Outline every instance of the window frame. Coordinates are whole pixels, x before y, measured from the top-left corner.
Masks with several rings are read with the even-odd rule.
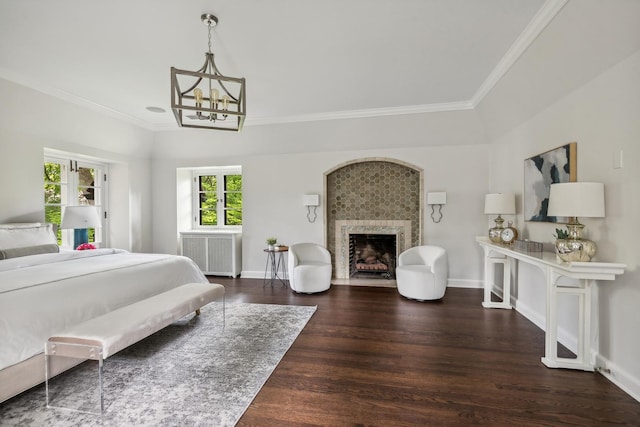
[[[94,184],[93,205],[97,207],[101,223],[101,226],[94,229],[94,244],[99,247],[104,247],[108,246],[106,226],[108,192],[108,181],[109,167],[108,163],[86,158],[79,155],[55,153],[45,151],[43,162],[43,168],[46,163],[58,163],[66,169],[66,180],[61,176],[61,184],[66,186],[65,190],[61,190],[60,203],[47,203],[46,198],[43,202],[45,213],[48,206],[60,206],[61,215],[60,220],[62,221],[64,210],[67,206],[79,205],[77,189],[81,186],[78,170],[81,168],[94,169],[96,174]],[[63,247],[73,247],[73,230],[61,229],[61,245]],[[43,178],[43,191],[47,183]]]
[[[197,230],[242,230],[242,225],[224,225],[225,211],[228,210],[225,205],[226,197],[227,193],[238,193],[235,191],[228,191],[226,187],[226,182],[225,177],[231,175],[240,175],[242,179],[242,170],[241,166],[228,166],[224,167],[219,167],[196,169],[192,170],[192,229]],[[200,195],[201,193],[199,184],[201,176],[216,176],[216,195],[217,199],[216,203],[217,225],[204,225],[200,223],[201,214]],[[240,192],[241,201],[243,199],[243,183]],[[243,207],[239,210],[242,214]]]

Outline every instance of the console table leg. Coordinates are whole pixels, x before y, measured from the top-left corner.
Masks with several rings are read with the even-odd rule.
[[[542,361],[545,365],[549,366],[557,363],[557,302],[556,281],[558,280],[558,276],[554,275],[551,269],[546,268],[545,273],[547,298],[545,334],[545,356]]]
[[[486,308],[494,308],[511,309],[512,307],[510,303],[511,283],[510,260],[506,257],[485,256],[485,267],[484,271],[485,275],[484,292],[484,300],[482,304]],[[491,297],[492,291],[495,284],[495,265],[500,264],[503,266],[502,290],[502,302],[492,302]]]
[[[549,270],[546,274],[547,278],[547,321],[545,339],[545,357],[541,358],[544,365],[551,368],[559,368],[578,369],[588,371],[594,371],[594,366],[591,360],[591,351],[590,347],[591,333],[591,280],[579,279],[579,287],[568,287],[558,286],[557,281],[560,277]],[[563,358],[557,356],[558,334],[558,327],[557,310],[559,293],[578,297],[578,318],[577,351],[576,358]]]

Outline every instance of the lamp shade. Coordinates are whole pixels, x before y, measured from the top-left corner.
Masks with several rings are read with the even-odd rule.
[[[82,229],[99,227],[101,223],[97,208],[91,205],[82,205],[78,206],[68,206],[65,208],[61,226],[62,229]]]
[[[446,192],[428,192],[427,195],[427,204],[430,205],[442,205],[446,204]]]
[[[303,200],[304,207],[305,206],[319,206],[320,202],[320,198],[318,194],[305,194]]]
[[[605,217],[604,194],[604,186],[602,183],[588,182],[572,182],[570,183],[563,183],[551,184],[550,189],[548,212],[548,216],[571,217]]]
[[[515,195],[510,193],[494,193],[485,195],[485,201],[484,214],[516,214],[515,201]]]

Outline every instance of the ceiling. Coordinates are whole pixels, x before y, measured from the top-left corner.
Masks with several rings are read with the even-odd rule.
[[[254,124],[473,108],[567,0],[221,0],[217,1],[133,0],[20,0],[0,0],[0,77],[109,114],[152,130],[177,129],[170,107],[170,66],[194,71],[202,65],[207,47],[207,28],[200,20],[201,13],[213,13],[220,19],[212,34],[212,49],[222,74],[247,78],[247,126]],[[145,109],[150,106],[165,108],[165,113],[154,113]]]

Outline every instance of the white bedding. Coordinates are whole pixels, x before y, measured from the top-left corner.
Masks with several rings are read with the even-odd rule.
[[[85,251],[77,251],[34,255],[0,261],[0,369],[16,364],[42,352],[47,338],[83,321],[187,283],[196,282],[208,283],[207,279],[194,262],[186,257],[172,255],[131,253],[121,250],[100,249]]]

